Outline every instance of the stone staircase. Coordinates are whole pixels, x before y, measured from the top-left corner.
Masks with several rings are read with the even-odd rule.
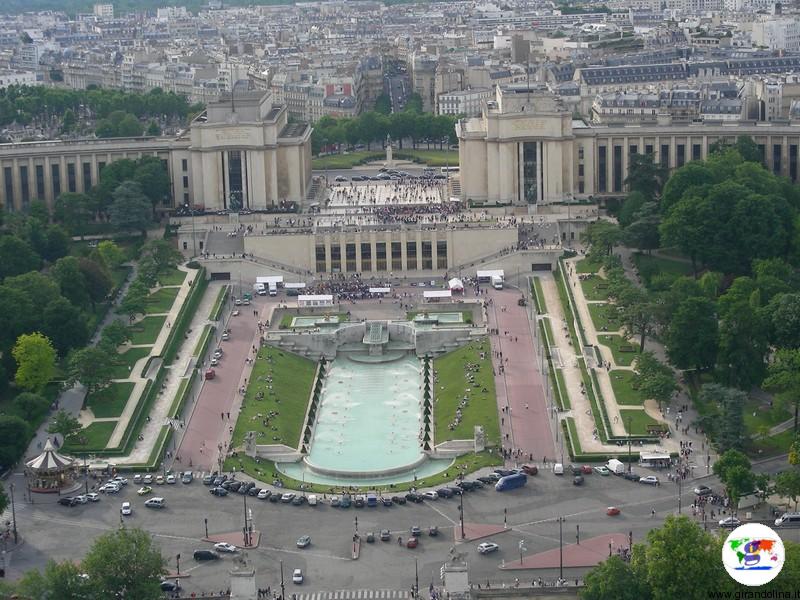
[[[460,176],[451,176],[449,180],[449,188],[448,192],[450,197],[461,198],[461,193]]]

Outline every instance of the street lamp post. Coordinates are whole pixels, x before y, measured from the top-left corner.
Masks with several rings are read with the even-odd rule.
[[[558,517],[559,529],[559,565],[560,573],[559,578],[563,580],[563,524],[566,518],[562,517]]]
[[[520,566],[522,565],[523,557],[523,552],[527,550],[524,544],[524,540],[520,540],[518,544],[519,554],[519,562]]]
[[[180,575],[180,558],[181,556],[179,552],[176,556],[176,565],[177,575]]]
[[[284,600],[285,592],[284,578],[283,569],[283,560],[280,560],[280,578],[281,596],[281,600]]]
[[[12,482],[9,487],[10,491],[10,496],[12,512],[12,523],[14,539],[14,543],[17,544],[18,542],[18,535],[16,519],[15,512],[14,487]]]
[[[205,536],[206,540],[209,536],[208,531],[208,519],[206,518],[204,518],[205,534]]]
[[[419,597],[419,583],[418,564],[418,560],[419,559],[415,558],[415,577],[414,594],[413,598],[418,599]]]
[[[678,489],[678,514],[682,514],[682,477],[680,472],[677,477]]]
[[[465,540],[465,530],[464,517],[463,496],[463,492],[459,495],[460,503],[459,509],[460,515],[460,520],[462,541]]]
[[[630,473],[632,468],[631,445],[631,416],[627,417],[628,441],[628,473]]]

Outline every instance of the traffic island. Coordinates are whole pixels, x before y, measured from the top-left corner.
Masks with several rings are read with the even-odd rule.
[[[557,548],[506,562],[499,569],[506,570],[531,569],[552,569],[561,567],[561,554],[563,554],[563,568],[586,567],[593,567],[608,559],[612,555],[617,553],[620,548],[629,549],[629,539],[627,535],[617,533],[615,534],[607,534],[582,540],[577,544],[564,545],[562,551]]]

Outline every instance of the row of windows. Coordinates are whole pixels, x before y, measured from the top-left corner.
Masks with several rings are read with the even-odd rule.
[[[376,271],[396,271],[421,269],[425,270],[446,269],[448,265],[448,254],[447,240],[436,241],[436,256],[434,261],[432,241],[410,241],[405,243],[407,268],[404,268],[402,255],[403,243],[398,241],[388,242],[375,242],[373,258],[373,244],[367,242],[357,243],[345,243],[344,248],[344,257],[342,257],[342,246],[338,244],[331,245],[317,244],[315,248],[315,267],[317,273],[328,272],[328,260],[330,264],[330,272],[369,272]],[[360,246],[361,266],[359,271],[357,259],[357,246]]]
[[[622,158],[623,147],[619,145],[613,145],[612,185],[610,190],[607,179],[607,146],[598,146],[598,192],[605,193],[610,191],[615,193],[622,192],[623,183]],[[798,176],[798,144],[789,144],[789,178],[796,183]],[[783,146],[779,144],[772,144],[772,170],[777,176],[782,173]],[[676,144],[676,156],[675,167],[680,169],[687,161],[687,144]],[[670,168],[670,144],[661,144],[658,162],[664,168]],[[702,144],[691,144],[688,148],[691,154],[689,160],[694,161],[702,160],[703,156]],[[767,157],[767,146],[759,143],[758,147],[762,158],[762,162],[766,165]],[[638,145],[630,144],[628,150],[630,156],[638,153]],[[652,154],[654,150],[653,145],[647,144],[644,149],[646,154]],[[578,176],[583,177],[583,165],[578,165]],[[583,193],[582,180],[579,184],[579,193]]]

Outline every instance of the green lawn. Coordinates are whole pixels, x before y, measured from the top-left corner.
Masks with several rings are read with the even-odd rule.
[[[457,457],[451,467],[442,472],[420,480],[395,484],[390,487],[377,488],[373,485],[364,487],[358,489],[382,492],[391,495],[408,490],[413,486],[420,488],[435,487],[455,481],[457,475],[463,467],[465,474],[471,473],[485,467],[502,465],[503,461],[499,454],[495,452],[486,451],[479,453],[471,453]],[[257,461],[240,453],[235,457],[228,458],[224,464],[224,469],[230,472],[234,467],[238,471],[243,472],[260,481],[271,484],[277,471],[273,462],[262,458]],[[317,484],[305,483],[305,491],[313,493],[330,493],[334,490],[339,491],[339,486],[333,487],[327,484]],[[302,482],[279,474],[279,478],[287,489],[301,489]]]
[[[600,261],[596,261],[589,258],[585,258],[575,263],[576,273],[597,273],[600,269],[602,267],[602,263]]]
[[[621,335],[598,335],[598,339],[599,343],[610,348],[612,353],[614,363],[618,366],[630,366],[638,355],[638,344],[628,341]],[[633,346],[636,350],[632,352],[623,352],[619,349],[624,346]]]
[[[532,295],[534,299],[536,308],[539,314],[547,314],[548,310],[546,304],[545,298],[540,279],[539,277],[533,276]]]
[[[174,268],[161,272],[158,276],[159,283],[163,286],[171,286],[173,285],[178,286],[183,283],[187,273],[176,268]]]
[[[550,345],[556,345],[551,323],[550,318],[543,318],[540,322],[542,323],[545,330],[546,330],[547,340]]]
[[[62,451],[66,453],[75,452],[83,452],[83,448],[105,448],[117,424],[117,421],[104,421],[100,422],[94,422],[66,440],[62,447]]]
[[[87,396],[85,400],[85,406],[91,409],[96,418],[112,418],[119,417],[123,411],[134,387],[134,382],[116,382],[103,389]]]
[[[565,417],[564,420],[565,423],[569,432],[572,448],[575,454],[582,454],[582,448],[580,444],[580,439],[578,434],[576,425],[573,417]]]
[[[149,314],[168,313],[174,303],[176,297],[180,288],[176,287],[166,287],[158,290],[148,296],[146,300],[145,313]]]
[[[776,407],[770,408],[753,399],[749,399],[743,408],[743,418],[749,434],[754,436],[758,435],[763,428],[770,428],[792,418],[792,414],[788,410]]]
[[[115,356],[115,364],[112,373],[112,379],[126,379],[130,377],[132,369],[136,362],[142,358],[146,357],[151,353],[152,347],[138,347],[136,348],[130,348],[126,351]]]
[[[622,324],[617,311],[616,305],[607,303],[586,303],[596,330],[599,332],[604,331],[618,331]]]
[[[400,159],[404,159],[409,156],[417,162],[423,162],[429,166],[434,167],[443,167],[447,166],[454,167],[459,167],[459,152],[456,150],[434,150],[420,149],[414,150],[412,149],[395,150],[394,156]]]
[[[351,152],[347,154],[338,154],[314,158],[312,160],[312,169],[316,170],[335,169],[347,169],[364,163],[373,160],[377,161],[385,159],[385,153],[378,151],[359,151],[357,152]]]
[[[313,361],[273,347],[265,347],[260,350],[249,381],[239,417],[234,430],[232,446],[236,447],[242,444],[246,433],[251,430],[257,432],[257,444],[269,444],[280,443],[292,447],[297,447],[300,441],[302,428],[312,387],[316,365]],[[269,420],[269,426],[264,426],[263,421],[258,415],[266,416],[271,411],[277,412],[278,416]],[[264,392],[264,398],[260,400],[255,397],[259,391]],[[267,376],[272,376],[272,384],[267,383]]]
[[[435,440],[437,444],[450,439],[473,439],[475,425],[483,425],[488,446],[500,446],[500,434],[494,377],[492,373],[491,350],[487,339],[483,338],[472,342],[435,360],[434,368],[438,373],[438,380],[435,386],[434,395]],[[459,424],[452,429],[448,426],[454,422],[459,403],[465,397],[469,398],[467,405],[462,411],[462,418]],[[474,384],[468,380],[467,364],[477,366],[477,370],[473,369]],[[482,351],[485,358],[479,358]]]
[[[636,252],[633,256],[633,260],[637,267],[641,278],[645,285],[649,286],[652,278],[658,274],[666,274],[675,276],[690,275],[692,272],[691,264],[680,260],[676,260],[665,257],[647,255]]]
[[[613,389],[617,404],[622,405],[643,405],[645,399],[639,391],[633,388],[633,382],[635,375],[634,371],[622,370],[613,370],[609,373],[611,384]]]
[[[790,429],[779,434],[763,439],[755,439],[750,442],[747,447],[748,454],[756,458],[765,458],[769,456],[779,455],[787,453],[795,439],[794,430]]]
[[[571,404],[562,369],[553,368],[552,372],[554,373],[558,387],[554,386],[555,395],[559,405],[565,410],[571,410]]]
[[[410,311],[406,312],[406,320],[413,321],[416,316],[422,314],[433,315],[438,312],[455,313],[461,313],[462,317],[462,323],[443,323],[443,325],[453,325],[468,324],[472,323],[473,312],[471,310],[465,311],[448,310],[429,311]]]
[[[133,345],[154,344],[166,320],[166,316],[148,316],[131,326],[132,336],[131,342]]]
[[[586,300],[595,301],[604,301],[608,300],[608,284],[606,280],[598,275],[595,275],[587,279],[581,280],[581,286]]]
[[[638,410],[629,409],[625,410],[620,410],[620,415],[627,432],[628,424],[628,419],[630,416],[630,435],[647,435],[648,431],[647,430],[648,425],[657,425],[660,423],[652,418],[643,410]]]

